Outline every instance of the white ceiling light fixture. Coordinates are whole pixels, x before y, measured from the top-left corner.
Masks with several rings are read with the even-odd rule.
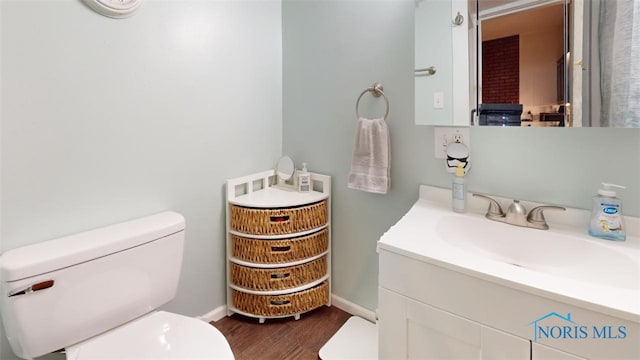
[[[125,18],[131,16],[140,6],[143,0],[82,0],[92,9],[102,15],[113,18]]]

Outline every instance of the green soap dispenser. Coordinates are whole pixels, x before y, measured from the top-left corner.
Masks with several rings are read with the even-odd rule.
[[[622,212],[622,201],[616,197],[616,192],[611,188],[617,188],[624,189],[625,187],[616,184],[602,183],[603,187],[598,190],[598,194],[593,197],[593,206],[590,221],[590,226],[588,232],[591,236],[611,240],[624,241],[626,238],[624,219]]]

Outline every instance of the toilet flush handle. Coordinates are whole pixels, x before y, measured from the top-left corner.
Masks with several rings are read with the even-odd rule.
[[[22,295],[49,288],[53,286],[54,284],[54,280],[48,280],[44,281],[29,285],[28,286],[16,289],[8,293],[8,297],[16,296],[18,295]]]

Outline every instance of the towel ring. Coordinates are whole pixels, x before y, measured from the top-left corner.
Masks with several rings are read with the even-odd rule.
[[[382,96],[386,103],[386,111],[383,119],[386,120],[389,112],[389,102],[387,98],[383,92],[383,86],[380,82],[376,82],[370,87],[369,87],[362,92],[358,98],[356,103],[356,107],[355,109],[358,120],[360,117],[358,109],[359,107],[359,103],[363,95],[368,92],[372,92],[372,96],[378,97]]]

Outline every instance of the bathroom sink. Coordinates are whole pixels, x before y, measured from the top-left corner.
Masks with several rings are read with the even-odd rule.
[[[562,307],[544,306],[544,311],[569,311],[577,317],[577,309],[585,309],[640,324],[640,217],[626,217],[627,241],[610,241],[589,236],[586,230],[590,214],[588,210],[567,207],[565,211],[546,213],[550,230],[541,230],[493,221],[486,218],[487,204],[483,199],[468,196],[466,213],[454,213],[451,209],[451,190],[423,185],[420,189],[420,197],[407,213],[383,235],[378,243],[378,249],[381,254],[397,256],[402,262],[386,264],[395,267],[408,262],[401,278],[394,276],[384,280],[397,284],[397,291],[415,290],[414,296],[426,296],[431,300],[441,296],[427,291],[421,286],[414,287],[414,282],[403,280],[406,271],[433,271],[433,278],[424,278],[429,283],[435,282],[437,286],[447,287],[449,280],[442,280],[441,275],[447,273],[462,281],[469,294],[478,294],[482,289],[474,287],[477,280],[499,285],[491,295],[492,299],[513,299],[514,292],[525,292],[540,300],[562,302]],[[526,201],[520,201],[525,208],[532,209],[543,204]],[[455,307],[458,303],[446,295],[441,300]],[[510,199],[491,196],[501,204],[510,203]],[[519,319],[518,324],[531,322],[526,319]],[[487,309],[492,309],[491,302],[487,302]],[[526,313],[533,318],[538,314]],[[488,317],[501,317],[496,313]]]
[[[496,261],[558,277],[599,284],[605,286],[636,290],[640,288],[640,260],[625,253],[621,243],[575,236],[558,232],[537,230],[505,224],[478,217],[448,215],[437,220],[435,234],[442,241],[475,257]]]

